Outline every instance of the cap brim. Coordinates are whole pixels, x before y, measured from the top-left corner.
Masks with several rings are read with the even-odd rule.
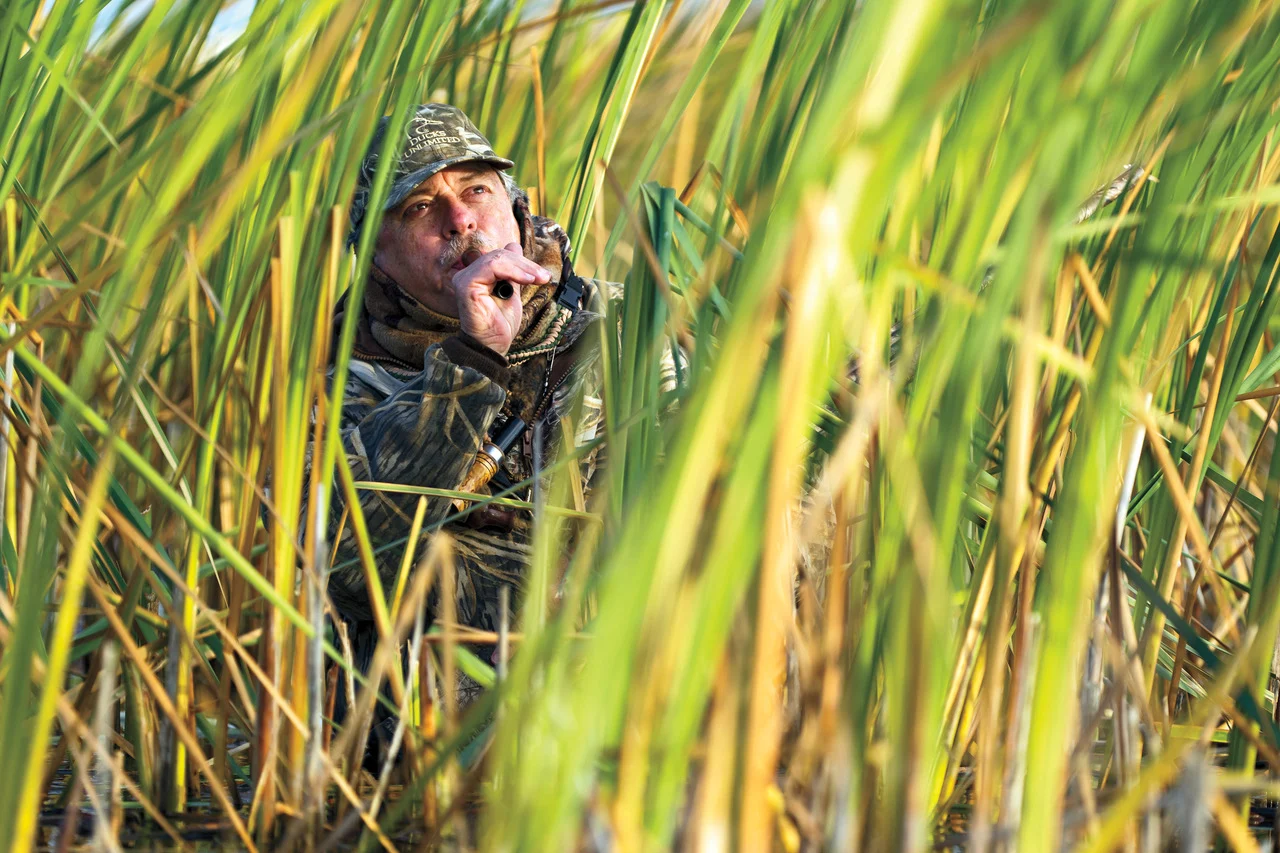
[[[438,172],[455,165],[468,162],[483,162],[505,170],[514,167],[514,162],[501,157],[476,154],[468,154],[445,159],[415,171],[396,181],[391,187],[383,211],[389,211],[399,206],[414,189]]]

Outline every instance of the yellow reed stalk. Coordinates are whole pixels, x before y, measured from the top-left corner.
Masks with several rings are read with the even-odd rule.
[[[536,172],[538,181],[537,194],[538,214],[548,216],[546,158],[546,135],[543,84],[541,74],[541,59],[537,46],[530,46],[530,55],[535,123],[535,152]]]
[[[411,523],[409,536],[397,576],[390,611],[390,618],[395,619],[399,614],[403,596],[408,580],[410,566],[413,560],[425,515],[426,505],[426,497],[420,497],[415,509],[415,513]]]
[[[1198,559],[1207,566],[1215,565],[1203,527],[1195,512],[1194,504],[1174,462],[1162,438],[1162,432],[1149,410],[1140,409],[1135,413],[1143,423],[1152,439],[1148,444],[1162,471],[1172,500],[1179,514],[1179,521],[1169,552],[1170,565],[1181,559],[1183,541],[1189,535]],[[1157,612],[1148,630],[1151,644],[1145,651],[1143,663],[1149,693],[1152,688],[1155,675],[1155,661],[1165,620]],[[1173,582],[1169,579],[1160,593],[1167,599]],[[1198,466],[1194,463],[1187,480],[1192,482]],[[1176,572],[1170,569],[1166,572],[1171,578],[1176,577]],[[1203,430],[1201,435],[1206,436],[1209,430]],[[1203,458],[1198,451],[1197,458]]]
[[[831,201],[815,200],[806,217],[809,228],[807,260],[790,288],[791,307],[782,359],[782,375],[789,377],[782,387],[766,515],[768,523],[765,533],[757,610],[755,654],[752,669],[740,839],[746,849],[763,850],[770,846],[773,829],[767,801],[774,780],[783,725],[781,696],[784,682],[785,644],[793,626],[792,593],[795,570],[793,508],[799,497],[809,417],[805,403],[824,341],[813,331],[821,328],[828,292],[825,286],[838,270],[849,268],[843,256],[844,217]]]

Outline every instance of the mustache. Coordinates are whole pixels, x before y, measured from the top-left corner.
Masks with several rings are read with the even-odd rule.
[[[471,252],[475,252],[477,257],[488,252],[501,248],[497,242],[479,231],[464,235],[456,235],[450,239],[442,251],[439,262],[442,269],[448,270],[461,259]]]

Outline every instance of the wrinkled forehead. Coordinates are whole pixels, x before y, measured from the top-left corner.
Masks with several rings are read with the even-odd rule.
[[[481,178],[496,185],[503,183],[501,175],[497,169],[487,163],[467,162],[447,167],[432,175],[412,189],[408,195],[412,196],[431,191],[454,181]]]

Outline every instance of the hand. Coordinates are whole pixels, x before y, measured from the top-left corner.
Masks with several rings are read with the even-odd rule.
[[[524,257],[520,244],[512,242],[503,248],[481,255],[452,277],[462,331],[477,341],[505,356],[521,326],[522,310],[520,287],[547,285],[551,279],[550,272]],[[494,285],[501,280],[509,281],[514,287],[514,294],[504,301],[493,294]]]

